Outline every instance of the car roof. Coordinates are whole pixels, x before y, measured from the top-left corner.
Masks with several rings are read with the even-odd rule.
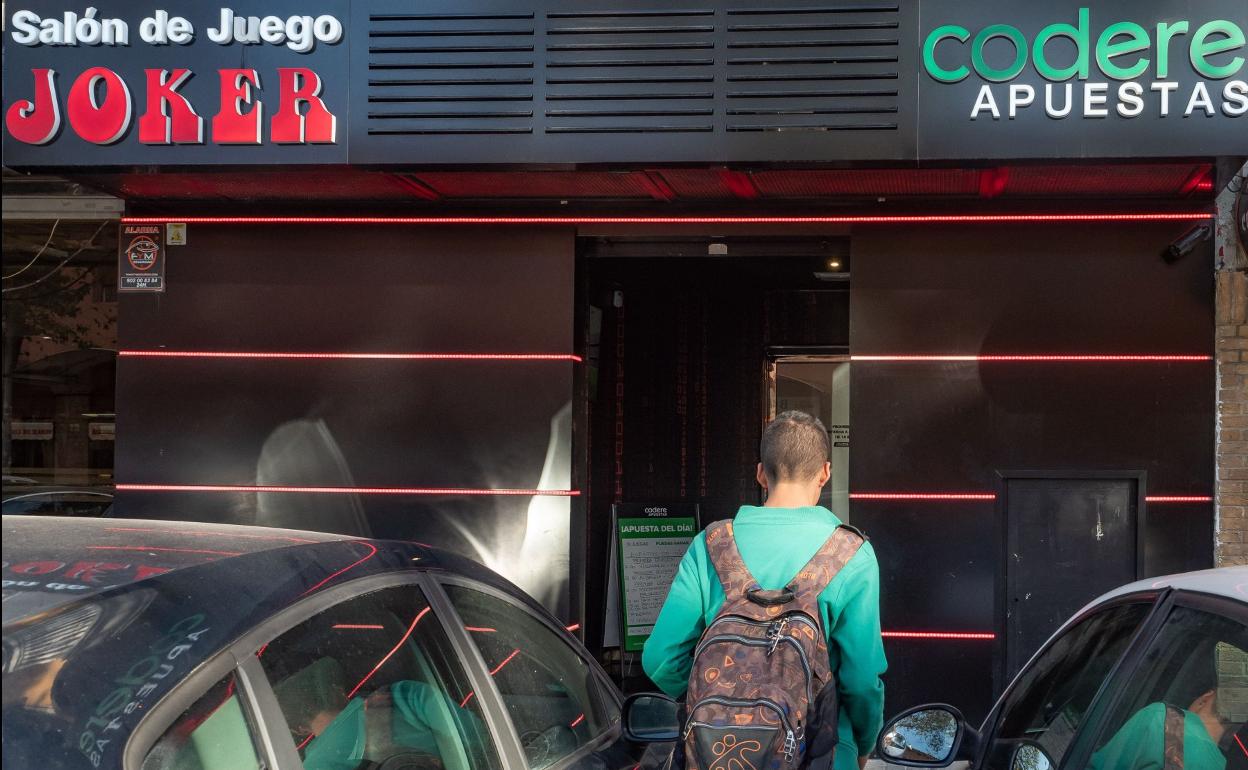
[[[245,526],[174,521],[156,521],[4,515],[2,544],[4,583],[3,624],[158,575],[227,558],[302,544],[352,539],[341,535]]]
[[[379,584],[374,580],[406,572],[452,574],[498,589],[554,623],[558,622],[533,599],[490,570],[463,557],[420,543],[248,526],[122,519],[73,519],[3,516],[3,631],[6,758],[9,751],[10,700],[36,690],[52,702],[54,714],[36,709],[16,709],[31,743],[21,743],[48,768],[82,767],[77,735],[87,727],[95,709],[141,670],[149,679],[138,707],[115,718],[118,728],[99,768],[120,768],[120,750],[144,714],[199,665],[292,605],[355,582],[363,592]]]
[[[1176,590],[1213,595],[1248,603],[1248,566],[1236,566],[1219,568],[1148,578],[1125,585],[1106,593],[1093,602],[1092,606],[1123,595],[1167,588]]]

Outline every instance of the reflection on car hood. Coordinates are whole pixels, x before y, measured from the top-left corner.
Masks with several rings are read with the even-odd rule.
[[[9,516],[3,517],[3,624],[7,626],[21,619],[114,588],[187,567],[235,556],[300,544],[349,539],[341,536],[288,530],[193,523],[106,519],[96,520]]]

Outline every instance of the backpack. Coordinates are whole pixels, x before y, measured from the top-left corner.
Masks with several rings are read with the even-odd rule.
[[[724,605],[703,634],[695,650],[686,703],[683,748],[685,770],[828,770],[837,741],[838,699],[818,604],[818,597],[866,540],[860,531],[846,525],[840,526],[784,590],[763,591],[744,563],[734,539],[732,521],[720,521],[707,529],[706,547],[725,591]]]

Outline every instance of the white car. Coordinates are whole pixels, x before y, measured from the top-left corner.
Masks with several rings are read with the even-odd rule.
[[[895,765],[940,768],[962,760],[973,770],[1237,770],[1248,765],[1248,566],[1190,573],[1132,583],[1098,598],[1070,619],[1040,650],[1010,684],[978,730],[968,725],[955,707],[941,704],[915,707],[892,719],[882,731],[877,747],[879,757]]]

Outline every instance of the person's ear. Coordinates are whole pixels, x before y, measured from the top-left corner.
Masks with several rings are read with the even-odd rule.
[[[756,477],[757,483],[762,487],[763,491],[768,489],[768,483],[763,464],[761,462],[757,464],[756,471]]]
[[[831,469],[830,462],[825,461],[818,477],[818,486],[821,487],[825,486],[830,479],[830,475]]]

